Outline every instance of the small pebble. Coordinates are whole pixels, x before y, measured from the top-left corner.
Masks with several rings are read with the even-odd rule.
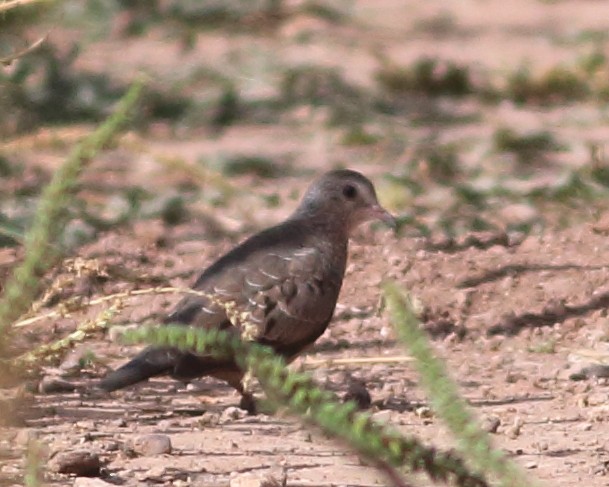
[[[170,454],[172,451],[172,444],[169,436],[161,434],[145,434],[137,437],[127,444],[127,447],[138,455],[147,456],[152,456],[164,454]]]
[[[599,406],[609,404],[609,394],[600,392],[589,393],[587,400],[587,406]]]
[[[143,480],[152,480],[161,481],[164,476],[165,476],[167,472],[167,467],[160,465],[151,468],[143,474]]]
[[[102,446],[103,451],[107,452],[111,452],[118,451],[120,448],[119,442],[111,440],[106,443]]]
[[[230,406],[225,409],[222,413],[220,417],[220,423],[225,423],[244,418],[248,415],[247,411],[234,406]]]
[[[264,472],[254,472],[237,475],[230,480],[230,487],[286,487],[287,477],[284,469],[271,469],[270,471]]]
[[[207,426],[212,427],[216,426],[220,420],[220,415],[216,413],[206,412],[199,417],[197,422],[198,426],[205,427]]]
[[[157,429],[164,432],[178,425],[179,423],[174,420],[166,419],[162,420],[157,423]]]
[[[300,430],[295,434],[294,438],[301,441],[306,442],[312,442],[312,434],[307,430]]]
[[[123,418],[119,418],[121,419],[113,420],[111,423],[112,426],[123,428],[127,426],[127,423],[125,419]]]
[[[577,381],[581,381],[590,378],[605,379],[609,377],[609,365],[601,364],[593,364],[588,366],[587,366],[576,372],[572,373],[569,377],[570,380]]]
[[[592,429],[592,425],[593,424],[585,422],[587,423],[582,423],[577,426],[577,429],[581,431],[589,431]]]
[[[523,422],[521,418],[520,417],[516,417],[514,421],[513,425],[512,425],[506,429],[505,433],[509,438],[514,439],[515,439],[520,436],[522,425],[523,427]]]
[[[500,419],[496,416],[488,416],[482,419],[482,429],[489,433],[493,433],[492,434],[496,433],[501,423]]]
[[[430,407],[425,406],[421,406],[421,407],[416,408],[415,413],[419,418],[425,419],[432,418],[433,416],[433,412]]]

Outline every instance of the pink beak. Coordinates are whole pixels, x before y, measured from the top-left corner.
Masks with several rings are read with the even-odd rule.
[[[376,204],[370,208],[370,215],[372,218],[381,220],[394,230],[397,228],[397,223],[394,217],[386,210],[378,204]]]

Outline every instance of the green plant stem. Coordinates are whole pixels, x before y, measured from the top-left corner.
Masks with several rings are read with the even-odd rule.
[[[25,463],[24,483],[25,487],[37,487],[42,484],[41,480],[43,476],[43,462],[42,458],[43,444],[37,439],[30,439],[27,444],[27,449]]]
[[[33,224],[25,237],[25,257],[6,284],[5,290],[0,303],[0,351],[5,347],[11,324],[27,311],[41,287],[43,273],[58,261],[60,253],[55,246],[69,220],[68,209],[73,202],[77,179],[84,167],[105,147],[115,138],[128,119],[129,113],[138,101],[143,88],[143,80],[138,80],[130,88],[119,103],[115,112],[89,136],[81,142],[55,174],[42,193]]]
[[[250,342],[244,342],[236,335],[215,329],[209,330],[195,329],[178,324],[158,327],[147,327],[125,333],[128,341],[146,342],[161,346],[168,346],[214,356],[231,356],[242,370],[253,372],[270,399],[286,408],[308,422],[313,423],[335,438],[345,441],[360,454],[370,459],[378,465],[384,463],[393,467],[406,467],[413,472],[425,471],[431,479],[447,482],[451,481],[459,487],[484,487],[489,486],[483,478],[470,472],[459,457],[454,454],[425,446],[416,437],[404,437],[397,430],[375,422],[369,413],[358,411],[354,402],[340,403],[332,393],[318,387],[309,374],[290,371],[282,358],[274,354],[270,348]],[[394,485],[404,485],[396,481]]]
[[[504,454],[493,447],[488,435],[478,424],[466,403],[459,393],[456,384],[449,376],[443,363],[434,353],[428,339],[422,330],[408,298],[395,283],[385,283],[384,288],[391,319],[400,339],[406,346],[413,357],[421,379],[421,386],[425,389],[435,412],[442,418],[456,438],[464,455],[469,458],[476,467],[485,472],[491,472],[498,476],[500,485],[515,487],[531,487],[535,484],[526,477],[519,467],[508,459]]]

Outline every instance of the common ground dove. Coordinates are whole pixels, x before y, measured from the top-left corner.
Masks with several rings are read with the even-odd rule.
[[[230,251],[205,270],[196,281],[193,288],[215,296],[216,303],[201,296],[189,295],[181,300],[164,322],[207,328],[219,328],[240,333],[239,325],[231,323],[224,308],[217,302],[233,302],[239,311],[247,313],[249,322],[255,325],[255,337],[258,342],[269,346],[290,361],[321,336],[331,320],[345,273],[349,237],[357,226],[369,220],[379,219],[393,225],[393,217],[379,205],[373,184],[360,173],[350,170],[335,170],[325,174],[310,186],[296,211],[284,222],[254,235]],[[241,406],[253,410],[253,397],[244,392],[242,383],[243,373],[232,360],[215,358],[174,349],[154,346],[145,349],[132,360],[104,378],[98,386],[105,390],[113,391],[159,375],[167,375],[179,380],[188,380],[203,376],[212,376],[227,382],[242,394]]]

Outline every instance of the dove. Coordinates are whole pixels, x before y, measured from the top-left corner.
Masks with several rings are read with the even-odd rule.
[[[346,270],[349,238],[360,224],[373,220],[380,220],[395,227],[395,219],[379,204],[373,184],[359,172],[345,169],[327,172],[310,185],[296,210],[282,223],[257,233],[232,249],[203,271],[192,287],[214,298],[192,295],[185,296],[163,322],[169,324],[177,324],[206,329],[215,328],[238,334],[243,332],[241,323],[232,323],[223,304],[231,303],[240,314],[247,317],[248,326],[254,326],[253,338],[256,342],[270,347],[289,362],[313,344],[324,332],[332,319]],[[206,375],[225,381],[241,394],[241,407],[251,412],[255,410],[253,396],[244,389],[242,381],[244,373],[231,358],[219,358],[169,347],[149,346],[125,364],[102,379],[98,385],[103,390],[114,391],[157,376],[166,375],[181,381],[189,381]]]

